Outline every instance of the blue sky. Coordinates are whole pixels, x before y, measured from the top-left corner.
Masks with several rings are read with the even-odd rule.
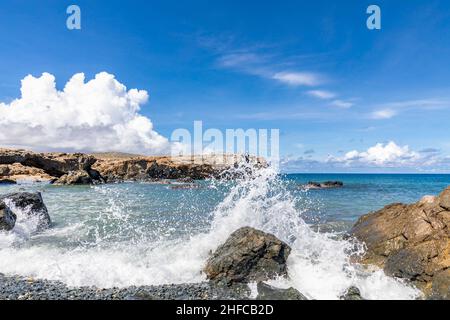
[[[349,0],[341,1],[90,1],[5,1],[0,4],[0,100],[6,104],[20,97],[21,80],[29,74],[38,77],[45,71],[53,75],[60,90],[75,73],[84,72],[87,80],[105,70],[129,88],[136,88],[148,91],[150,99],[139,112],[152,120],[155,131],[167,138],[175,128],[191,128],[194,120],[203,120],[205,128],[280,128],[281,154],[287,171],[339,171],[397,172],[448,171],[450,166],[450,131],[447,123],[450,115],[450,4],[447,0],[437,1],[398,0],[380,1]],[[379,4],[382,14],[382,29],[369,31],[366,27],[366,8],[371,4]],[[66,29],[66,7],[71,4],[79,5],[82,15],[82,30]]]

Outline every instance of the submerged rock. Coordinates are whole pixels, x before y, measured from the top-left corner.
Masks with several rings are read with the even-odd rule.
[[[216,250],[208,260],[204,271],[209,279],[213,281],[229,285],[236,283],[247,283],[253,281],[265,281],[273,278],[277,276],[287,276],[286,261],[290,253],[291,249],[287,244],[278,239],[273,235],[249,227],[245,227],[238,230],[231,234],[227,241]]]
[[[258,294],[255,300],[308,300],[307,298],[294,288],[282,289],[274,287],[262,282],[258,282],[257,286],[257,290]]]
[[[0,179],[0,185],[9,184],[16,184],[16,181],[9,179]]]
[[[378,211],[361,217],[351,231],[352,235],[367,245],[367,251],[362,260],[363,263],[374,264],[384,269],[386,274],[405,279],[410,280],[428,296],[448,298],[449,286],[445,287],[442,283],[449,283],[449,272],[445,272],[450,268],[450,212],[449,208],[450,186],[437,197],[427,197],[412,205],[398,204],[392,204]]]
[[[37,216],[39,219],[38,229],[40,230],[45,229],[51,226],[51,219],[47,209],[39,192],[33,193],[23,192],[21,193],[14,193],[0,196],[0,203],[3,201],[11,205],[12,210],[16,209],[29,216]]]
[[[345,293],[340,296],[340,300],[364,300],[361,295],[360,291],[357,287],[353,286],[352,286],[346,290]]]
[[[16,220],[16,216],[4,202],[0,200],[0,231],[8,231],[14,228]]]
[[[339,181],[333,181],[319,182],[315,182],[311,181],[307,183],[305,187],[308,189],[317,189],[336,188],[343,187],[343,182]]]

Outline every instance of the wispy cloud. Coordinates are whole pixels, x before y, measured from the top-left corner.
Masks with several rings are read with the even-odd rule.
[[[415,100],[411,100],[392,102],[383,104],[376,106],[374,111],[371,111],[370,118],[378,120],[383,119],[390,119],[402,113],[413,110],[438,110],[443,109],[450,108],[450,100],[444,99],[419,99]]]
[[[307,72],[297,72],[285,71],[283,72],[279,72],[273,75],[272,78],[280,82],[293,86],[314,86],[318,85],[322,83],[321,77],[319,74]]]
[[[339,99],[337,100],[333,100],[331,104],[336,107],[347,109],[352,107],[353,105],[354,107],[354,103],[349,101],[339,100]]]
[[[332,99],[336,97],[336,95],[334,92],[323,90],[311,90],[306,93],[309,94],[311,96],[321,99],[325,100]]]
[[[380,109],[382,110],[377,110],[371,113],[371,118],[374,119],[378,120],[383,119],[389,119],[397,115],[397,111],[396,111],[392,109]]]

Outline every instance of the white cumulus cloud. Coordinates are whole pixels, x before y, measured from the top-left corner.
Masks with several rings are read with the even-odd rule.
[[[420,155],[416,152],[411,150],[408,146],[400,146],[392,141],[386,144],[378,143],[374,146],[367,149],[367,151],[359,152],[355,150],[346,153],[343,158],[338,159],[339,161],[346,162],[351,162],[356,161],[379,166],[388,165],[404,165],[409,163],[413,163],[420,159]]]
[[[145,90],[129,89],[115,79],[114,75],[103,72],[96,75],[94,79],[86,82],[84,73],[75,74],[66,84],[62,91],[57,90],[54,76],[48,73],[43,73],[40,77],[26,76],[21,83],[21,97],[9,103],[0,103],[0,145],[49,150],[86,151],[118,151],[149,154],[165,153],[169,151],[169,141],[154,130],[151,120],[139,113],[141,106],[147,102],[149,97]]]

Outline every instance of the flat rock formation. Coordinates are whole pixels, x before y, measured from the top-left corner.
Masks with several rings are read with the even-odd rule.
[[[245,227],[233,232],[224,244],[217,249],[208,260],[204,270],[208,279],[212,281],[229,285],[236,283],[248,283],[254,281],[265,281],[280,276],[287,276],[286,260],[290,253],[291,249],[288,245],[272,235],[249,227]]]
[[[263,159],[238,155],[175,156],[177,157],[159,156],[150,157],[117,153],[102,153],[93,155],[78,153],[71,154],[67,153],[37,153],[25,150],[15,149],[0,149],[0,180],[4,183],[16,183],[24,180],[53,183],[57,185],[67,185],[123,182],[128,181],[151,181],[163,179],[192,179],[196,180],[219,176],[223,171],[233,167],[243,161],[251,162],[262,167],[268,165]]]
[[[379,211],[361,217],[351,231],[352,235],[367,245],[367,251],[361,262],[376,265],[384,269],[386,274],[411,281],[424,292],[428,298],[437,299],[450,299],[450,186],[437,197],[427,196],[418,202],[410,205],[397,203],[389,205]]]

